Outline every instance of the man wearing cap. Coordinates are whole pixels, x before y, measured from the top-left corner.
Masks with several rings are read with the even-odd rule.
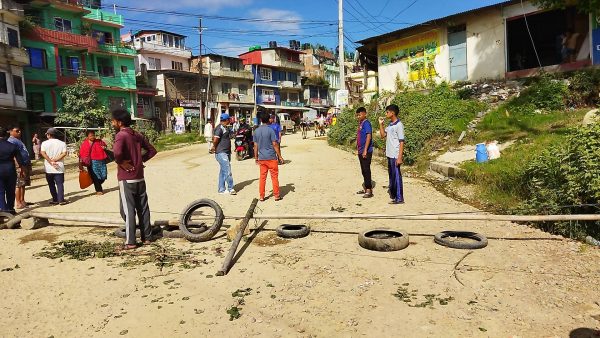
[[[52,198],[50,204],[55,205],[59,204],[62,205],[69,203],[64,198],[64,162],[63,160],[67,153],[66,144],[56,138],[58,130],[54,128],[49,128],[46,133],[47,140],[41,143],[41,154],[45,161],[44,161],[46,176]]]
[[[227,194],[236,195],[231,169],[231,132],[228,127],[230,123],[230,116],[226,113],[222,113],[220,119],[220,124],[215,129],[213,135],[213,143],[210,152],[215,154],[216,159],[220,166],[220,169],[218,183],[218,194]]]

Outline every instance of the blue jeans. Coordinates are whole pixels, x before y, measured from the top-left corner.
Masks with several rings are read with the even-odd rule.
[[[230,163],[231,155],[226,153],[216,153],[215,157],[220,166],[219,178],[218,183],[218,192],[223,192],[233,190],[234,183],[231,171],[231,167]],[[228,187],[226,190],[226,183]]]

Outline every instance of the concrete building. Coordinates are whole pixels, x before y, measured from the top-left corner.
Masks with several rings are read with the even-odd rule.
[[[542,10],[528,1],[506,1],[501,3],[449,16],[360,41],[363,45],[358,50],[367,58],[372,58],[370,70],[378,71],[378,90],[395,90],[397,81],[415,86],[426,81],[476,81],[486,79],[506,79],[532,76],[542,67],[548,72],[573,70],[600,63],[600,50],[595,51],[594,47],[600,45],[600,33],[593,17],[579,12],[573,7],[556,10]],[[563,34],[568,34],[568,43],[574,50],[567,58],[561,54]]]
[[[19,30],[19,23],[24,19],[23,6],[10,0],[0,0],[0,115],[0,125],[6,126],[13,124],[19,124],[25,130],[27,130],[34,117],[27,108],[26,93],[24,88],[23,71],[23,67],[29,64],[29,57],[26,51],[21,48],[21,38]]]
[[[292,118],[297,121],[301,118],[302,112],[308,110],[304,107],[304,103],[301,98],[303,90],[301,83],[301,72],[305,69],[300,57],[303,53],[302,51],[279,47],[260,49],[250,51],[239,56],[245,65],[249,66],[254,76],[254,89],[256,94],[255,99],[257,104],[271,112],[288,112]]]
[[[304,88],[303,99],[306,106],[316,110],[321,113],[327,113],[332,107],[336,106],[335,97],[336,99],[336,93],[340,88],[340,79],[339,68],[335,56],[331,51],[320,48],[305,48],[301,56],[304,66],[304,71],[302,72]]]

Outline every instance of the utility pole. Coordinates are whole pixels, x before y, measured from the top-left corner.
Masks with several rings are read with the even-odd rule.
[[[338,28],[339,38],[338,36],[339,42],[339,58],[340,80],[342,87],[341,89],[344,90],[346,89],[345,82],[345,69],[344,64],[345,60],[344,41],[343,18],[343,0],[338,0],[338,15],[339,19]]]
[[[202,125],[204,113],[202,102],[203,102],[202,97],[202,75],[203,71],[202,54],[202,34],[203,30],[202,25],[202,19],[200,16],[199,21],[199,28],[198,26],[199,34],[199,49],[198,64],[197,62],[198,68],[198,83],[199,87],[198,91],[199,93],[198,97],[199,105],[199,133],[202,134],[203,130]]]

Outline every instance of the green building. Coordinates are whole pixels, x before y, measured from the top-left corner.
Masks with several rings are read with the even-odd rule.
[[[27,20],[22,25],[22,44],[27,49],[30,61],[24,72],[28,109],[41,112],[41,116],[53,116],[61,106],[61,89],[74,83],[78,77],[85,76],[96,89],[100,100],[110,111],[121,107],[133,113],[136,102],[136,84],[134,62],[136,51],[120,43],[120,30],[123,26],[123,16],[100,10],[101,4],[99,0],[33,0],[27,6],[25,12]]]

